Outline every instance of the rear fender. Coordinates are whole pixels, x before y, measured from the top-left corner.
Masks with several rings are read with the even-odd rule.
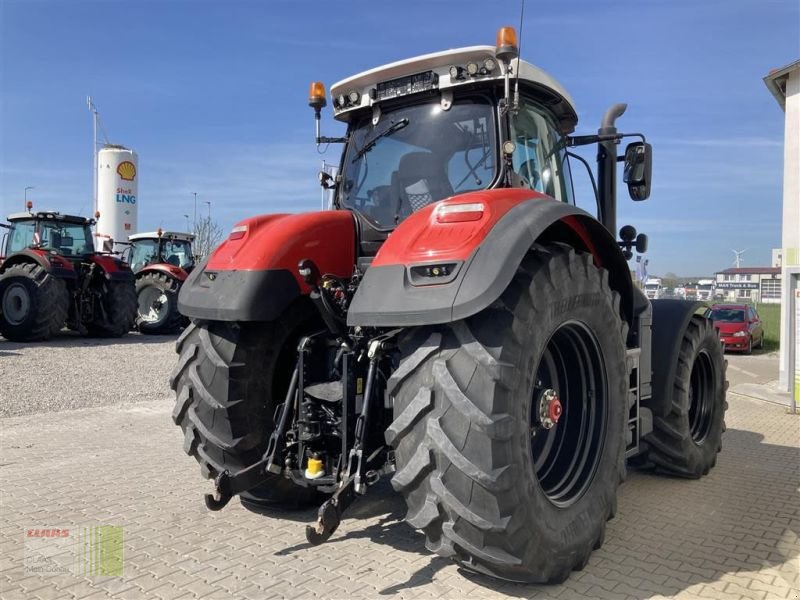
[[[248,219],[237,224],[235,229],[241,228],[242,236],[231,236],[216,249],[206,262],[195,268],[186,280],[179,293],[179,309],[182,314],[193,318],[223,321],[269,321],[278,318],[294,299],[311,291],[298,272],[298,263],[303,259],[312,259],[323,274],[331,274],[347,280],[352,276],[355,261],[355,225],[353,215],[348,211],[323,211],[299,214],[265,215]]]
[[[166,263],[157,263],[146,266],[136,273],[136,280],[147,274],[154,273],[161,273],[173,278],[181,282],[184,282],[188,276],[188,272],[179,267]]]
[[[39,265],[55,277],[63,279],[74,279],[78,276],[73,266],[69,261],[58,255],[48,253],[42,250],[26,249],[15,253],[5,259],[0,268],[0,273],[4,272],[9,268],[17,264],[32,263]]]
[[[564,242],[593,254],[595,264],[608,270],[610,286],[620,293],[622,315],[630,324],[633,313],[632,300],[633,290],[628,265],[613,236],[592,216],[576,207],[528,190],[500,189],[460,195],[419,211],[401,223],[381,248],[358,288],[348,312],[348,324],[367,326],[414,326],[452,322],[476,314],[496,300],[509,285],[525,255],[535,243]],[[489,210],[480,221],[461,223],[436,223],[436,206],[447,203],[469,203],[480,202]],[[425,285],[418,275],[420,266],[451,265],[448,275],[435,280],[436,285]]]
[[[699,301],[690,301],[671,299],[652,300],[652,397],[648,400],[643,400],[643,405],[651,410],[654,417],[663,417],[670,413],[671,407],[673,386],[682,339],[692,318],[702,318],[709,304]]]
[[[107,280],[114,281],[134,281],[134,275],[129,265],[123,261],[113,256],[98,254],[94,254],[89,257],[89,262],[96,264],[103,272]]]

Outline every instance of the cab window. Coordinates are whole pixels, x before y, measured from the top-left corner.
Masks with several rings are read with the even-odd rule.
[[[565,160],[565,150],[558,147],[560,136],[547,111],[534,101],[528,98],[523,98],[519,110],[512,120],[512,138],[516,146],[512,159],[513,169],[520,179],[522,186],[548,195],[562,202],[572,202],[572,185],[568,166]]]
[[[32,221],[28,222],[18,222],[14,223],[12,233],[11,231],[8,251],[10,253],[17,252],[28,248],[33,242],[35,227],[35,223]]]
[[[350,129],[347,151],[343,161],[343,180],[337,201],[343,206],[357,211],[376,228],[382,230],[391,229],[412,213],[432,203],[457,194],[487,188],[495,178],[496,164],[496,150],[493,106],[487,97],[457,98],[447,111],[443,109],[438,99],[385,111],[377,124],[373,124],[371,115],[366,115]]]
[[[133,250],[130,261],[132,270],[137,271],[158,259],[158,250],[156,240],[145,240],[136,241]]]
[[[163,243],[163,260],[169,264],[185,269],[190,266],[193,262],[191,251],[190,243],[183,240],[165,240]]]
[[[48,221],[40,223],[40,240],[41,246],[64,256],[80,256],[91,253],[93,249],[90,231],[86,225],[79,223],[73,223],[61,221]]]

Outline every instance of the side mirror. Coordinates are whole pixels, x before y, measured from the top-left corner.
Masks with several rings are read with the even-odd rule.
[[[650,188],[652,176],[652,146],[645,142],[635,142],[627,145],[625,153],[623,180],[628,186],[630,196],[633,200],[638,201],[646,200],[650,194]]]

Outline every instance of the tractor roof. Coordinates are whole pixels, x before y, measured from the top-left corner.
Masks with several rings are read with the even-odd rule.
[[[504,78],[493,46],[473,46],[424,55],[396,62],[366,71],[335,83],[331,89],[335,118],[344,121],[349,121],[354,111],[378,104],[384,99],[389,99],[432,89],[445,90],[466,89],[489,81],[502,82]],[[538,95],[554,113],[564,133],[573,131],[577,122],[577,115],[572,98],[564,88],[551,76],[541,69],[525,61],[515,59],[511,61],[512,71],[512,83],[518,67],[520,84]],[[488,58],[495,62],[493,70],[471,76],[466,73],[466,65],[472,62],[482,67]],[[347,98],[353,92],[358,93],[360,100],[343,105],[337,100],[341,97]],[[453,66],[460,67],[462,71],[459,79],[451,77],[449,69]],[[383,99],[379,88],[389,89]],[[434,75],[430,78],[424,77],[429,71]],[[411,81],[413,75],[421,76]],[[397,82],[403,78],[410,78],[405,81]]]
[[[8,222],[13,222],[31,220],[52,220],[77,224],[92,224],[91,220],[81,216],[67,215],[52,211],[39,211],[35,212],[24,212],[11,214],[8,218]]]
[[[163,231],[160,237],[163,239],[172,239],[192,242],[196,238],[194,234],[179,232],[167,231]],[[149,239],[156,239],[160,236],[156,230],[152,232],[143,232],[134,234],[129,236],[129,241],[134,242],[138,240]]]

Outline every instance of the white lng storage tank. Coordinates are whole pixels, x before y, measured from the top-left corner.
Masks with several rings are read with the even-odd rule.
[[[95,244],[98,249],[108,248],[111,241],[118,242],[127,242],[129,235],[137,232],[138,224],[138,157],[135,152],[124,147],[115,145],[107,145],[98,152],[97,210],[100,214],[96,227]],[[123,250],[124,246],[116,246],[115,250]]]

